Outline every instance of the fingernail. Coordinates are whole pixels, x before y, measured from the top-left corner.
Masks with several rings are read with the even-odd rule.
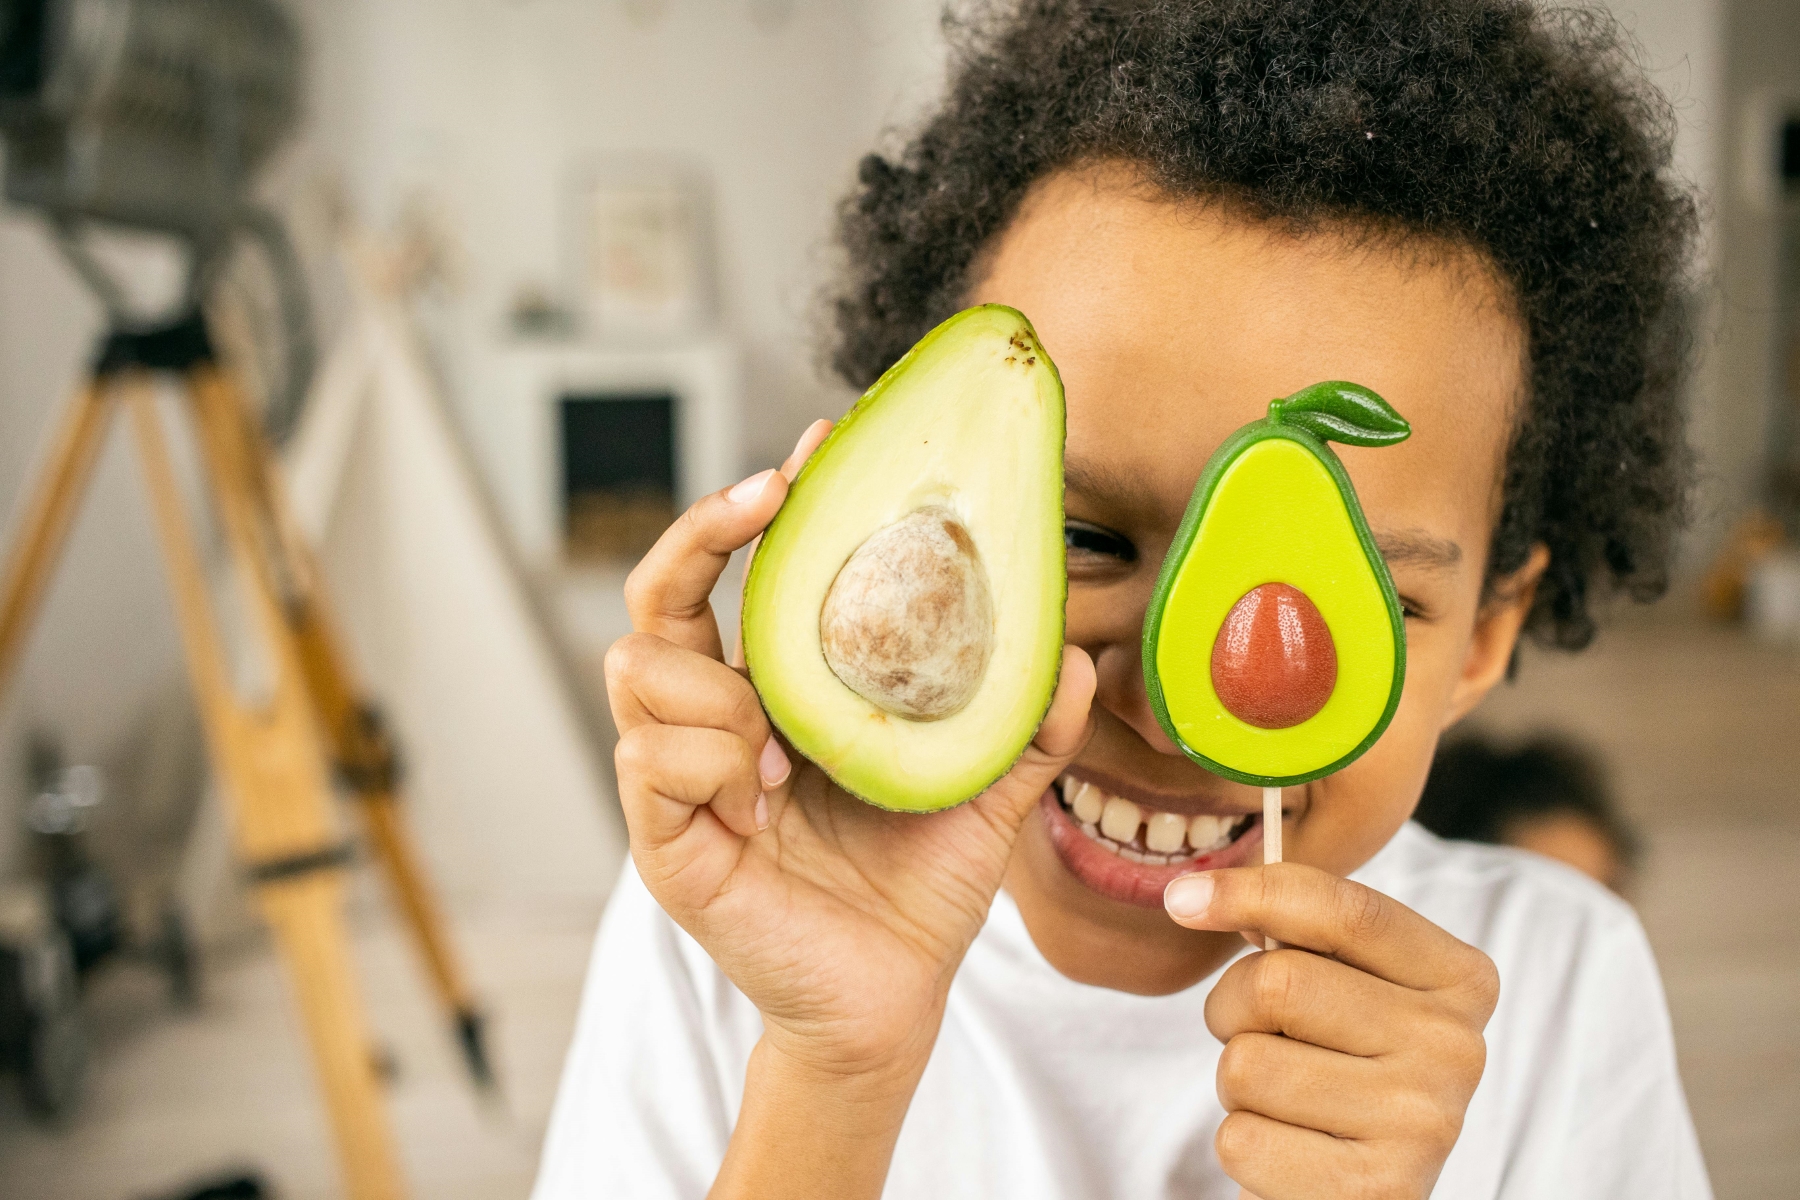
[[[1198,873],[1179,877],[1170,883],[1165,890],[1165,907],[1171,916],[1180,919],[1195,919],[1203,916],[1210,904],[1215,888],[1214,880],[1209,873]]]
[[[802,446],[813,433],[817,426],[822,423],[824,419],[822,418],[809,425],[796,442],[794,449],[793,454],[798,454]]]
[[[770,736],[759,756],[759,774],[765,788],[773,788],[784,782],[791,772],[791,765],[775,736]]]
[[[775,473],[774,469],[767,469],[750,477],[731,488],[727,495],[728,500],[734,503],[744,503],[752,500],[759,496]]]
[[[759,832],[765,830],[769,823],[769,809],[766,795],[759,794],[754,810],[754,821]]]

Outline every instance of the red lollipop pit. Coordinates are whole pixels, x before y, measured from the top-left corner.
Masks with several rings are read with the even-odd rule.
[[[1300,724],[1320,711],[1333,693],[1337,676],[1337,661],[1333,636],[1316,606],[1304,592],[1286,583],[1270,582],[1252,589],[1238,600],[1223,622],[1212,650],[1211,677],[1215,693],[1225,708],[1244,722],[1265,729],[1284,729]]]

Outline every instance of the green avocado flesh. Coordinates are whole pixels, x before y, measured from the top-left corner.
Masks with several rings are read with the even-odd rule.
[[[758,547],[746,578],[741,627],[750,676],[772,721],[797,750],[847,791],[881,808],[929,813],[972,799],[1007,771],[1031,741],[1050,704],[1060,666],[1066,593],[1063,523],[1064,398],[1060,378],[1024,315],[1004,306],[986,305],[961,312],[936,328],[876,382],[806,463]]]
[[[1218,449],[1204,470],[1164,565],[1144,624],[1143,663],[1152,708],[1164,730],[1190,758],[1225,778],[1263,786],[1286,786],[1312,780],[1346,766],[1377,740],[1398,706],[1405,672],[1405,626],[1391,579],[1376,548],[1348,477],[1323,438],[1363,445],[1391,444],[1410,432],[1403,419],[1368,389],[1336,382],[1317,385],[1271,406],[1270,417],[1241,428]]]

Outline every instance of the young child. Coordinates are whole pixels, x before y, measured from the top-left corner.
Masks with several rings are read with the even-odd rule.
[[[1414,814],[1415,821],[1441,837],[1513,846],[1544,855],[1578,869],[1616,892],[1625,892],[1641,855],[1637,833],[1619,812],[1600,762],[1581,744],[1557,735],[1540,735],[1515,746],[1505,746],[1480,735],[1466,733],[1440,746]]]
[[[537,1187],[536,1198],[795,1197],[1256,1197],[1705,1197],[1709,1190],[1681,1090],[1657,970],[1632,912],[1598,885],[1530,857],[1440,841],[1409,822],[1440,735],[1503,677],[1522,629],[1573,649],[1590,637],[1589,596],[1615,586],[1646,599],[1659,591],[1684,480],[1668,314],[1693,224],[1692,202],[1668,182],[1669,116],[1597,16],[1547,16],[1516,0],[1025,0],[971,19],[945,102],[897,158],[868,157],[842,219],[850,273],[838,304],[837,368],[864,386],[938,321],[966,305],[1001,301],[1027,313],[1067,384],[1068,646],[1050,715],[1011,774],[971,803],[930,817],[886,813],[849,798],[775,736],[746,677],[728,661],[707,598],[729,559],[769,522],[826,424],[809,429],[786,464],[701,501],[666,533],[626,586],[635,629],[607,659],[632,860],[605,916]],[[1203,463],[1226,435],[1296,388],[1327,378],[1369,385],[1412,421],[1411,440],[1379,451],[1341,450],[1406,608],[1405,696],[1384,738],[1347,770],[1287,793],[1286,863],[1261,868],[1260,791],[1213,776],[1175,751],[1148,709],[1138,656],[1153,581]],[[1139,812],[1212,817],[1233,841],[1178,868],[1130,861],[1069,817],[1069,792],[1085,784]]]

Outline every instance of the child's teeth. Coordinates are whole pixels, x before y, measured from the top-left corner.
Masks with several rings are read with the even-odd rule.
[[[1063,801],[1084,832],[1114,853],[1137,864],[1164,865],[1223,849],[1247,820],[1244,816],[1203,814],[1191,817],[1143,807],[1129,800],[1110,795],[1091,784],[1064,775],[1058,783]]]
[[[1171,813],[1158,811],[1152,814],[1146,824],[1145,843],[1149,850],[1164,854],[1182,849],[1189,824],[1182,816]]]
[[[1117,797],[1106,799],[1099,821],[1100,829],[1105,836],[1117,842],[1129,843],[1135,840],[1141,820],[1140,810],[1134,802]]]
[[[1070,801],[1071,808],[1078,821],[1085,824],[1096,825],[1100,822],[1105,805],[1103,793],[1087,782],[1073,781],[1074,794]]]
[[[1204,851],[1216,848],[1225,841],[1234,822],[1233,818],[1204,814],[1191,817],[1186,830],[1188,844],[1195,850]]]

